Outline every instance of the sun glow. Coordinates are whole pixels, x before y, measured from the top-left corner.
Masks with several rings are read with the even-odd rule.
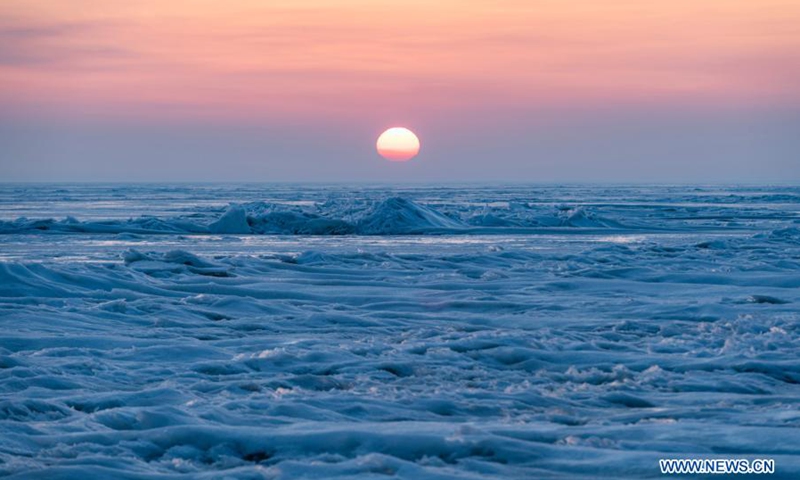
[[[376,143],[378,153],[387,160],[401,162],[409,160],[417,155],[420,149],[420,143],[418,138],[413,132],[406,128],[402,127],[394,127],[388,129],[380,135]]]

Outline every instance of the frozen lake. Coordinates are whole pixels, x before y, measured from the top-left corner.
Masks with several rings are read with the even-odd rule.
[[[800,477],[800,187],[475,185],[423,186],[371,185],[18,185],[0,185],[0,475],[15,478],[414,478],[659,478],[659,457],[775,458],[777,479]]]

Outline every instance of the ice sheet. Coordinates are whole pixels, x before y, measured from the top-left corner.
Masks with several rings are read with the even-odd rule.
[[[776,458],[778,479],[800,476],[800,194],[797,188],[759,187],[457,186],[450,187],[278,186],[61,186],[2,186],[0,258],[0,474],[20,478],[418,478],[657,478],[657,458],[691,456]]]

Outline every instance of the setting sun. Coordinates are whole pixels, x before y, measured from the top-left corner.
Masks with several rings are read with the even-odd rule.
[[[402,127],[395,127],[387,130],[380,135],[377,141],[376,145],[378,153],[387,160],[402,162],[409,160],[417,155],[420,149],[420,143],[418,137],[409,129]]]

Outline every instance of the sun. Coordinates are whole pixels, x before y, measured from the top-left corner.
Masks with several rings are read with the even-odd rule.
[[[420,149],[420,143],[418,137],[409,129],[402,127],[394,127],[388,129],[379,136],[376,143],[378,153],[387,160],[398,162],[404,162],[410,160],[418,154]]]

